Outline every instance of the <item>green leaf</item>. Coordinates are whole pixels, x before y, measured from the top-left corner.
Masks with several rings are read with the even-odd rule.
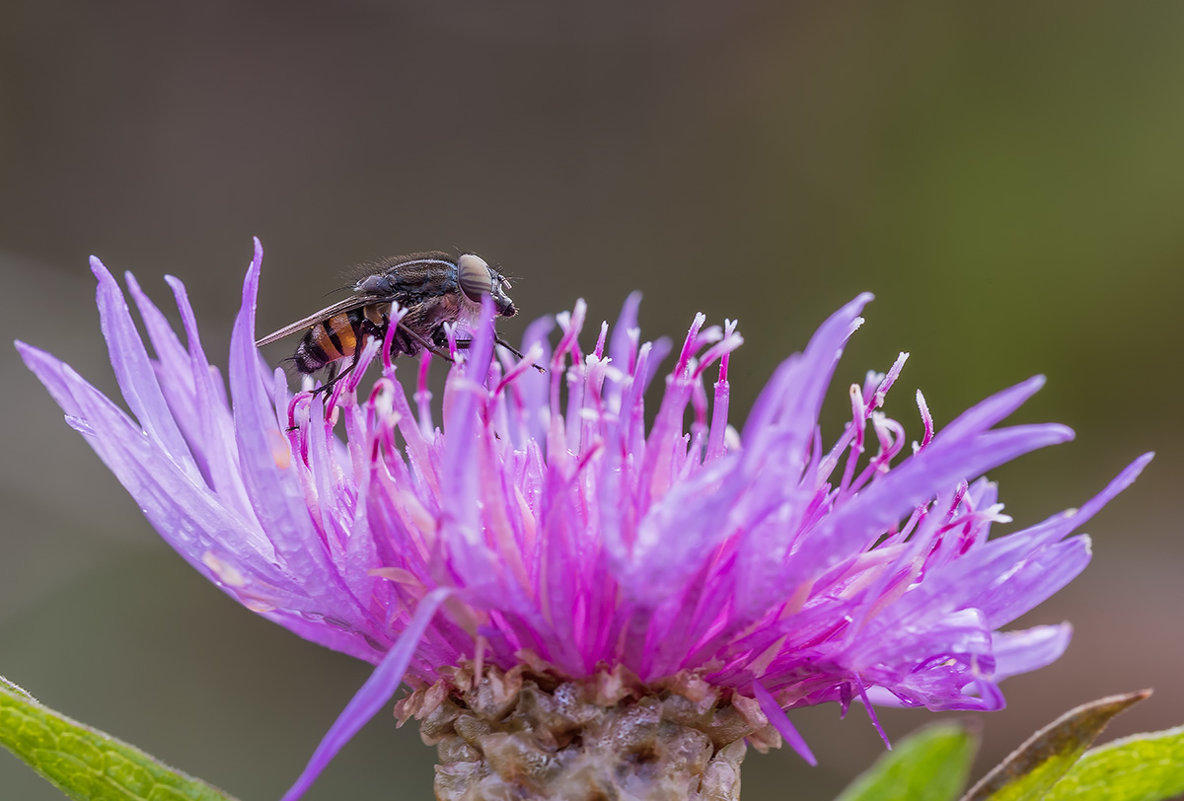
[[[1074,765],[1112,717],[1151,694],[1149,690],[1104,698],[1075,708],[1038,732],[989,773],[964,796],[963,801],[1039,801]]]
[[[35,700],[28,692],[3,676],[0,676],[0,689],[7,689],[20,696],[29,700]]]
[[[78,801],[235,801],[231,797],[200,781],[166,766],[143,752],[104,733],[78,723],[42,705],[14,684],[0,677],[0,744],[7,748],[69,797]]]
[[[1184,726],[1169,730],[1131,736],[1088,751],[1053,788],[1046,797],[1046,801],[1068,801],[1072,799],[1105,799],[1109,801],[1157,801],[1174,797],[1184,793]]]
[[[977,739],[958,724],[945,723],[928,727],[899,742],[895,749],[881,757],[872,767],[858,778],[838,797],[838,801],[953,801],[965,785],[977,745]]]

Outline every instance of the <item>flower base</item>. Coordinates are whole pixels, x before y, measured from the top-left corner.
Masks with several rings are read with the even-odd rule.
[[[416,692],[399,704],[396,715],[420,719],[422,741],[439,749],[434,792],[438,801],[607,801],[611,799],[639,799],[645,801],[722,800],[739,798],[741,763],[746,751],[746,739],[761,751],[780,744],[780,738],[749,699],[727,697],[695,677],[684,677],[659,687],[641,687],[615,672],[579,682],[561,681],[542,673],[484,668],[476,682],[471,666],[458,669],[450,680]]]

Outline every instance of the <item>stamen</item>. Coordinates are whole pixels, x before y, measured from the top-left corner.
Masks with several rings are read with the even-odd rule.
[[[928,446],[933,439],[934,435],[934,422],[922,392],[919,388],[916,392],[916,400],[924,427],[924,435],[922,441],[919,445],[914,445],[914,453],[919,452]]]

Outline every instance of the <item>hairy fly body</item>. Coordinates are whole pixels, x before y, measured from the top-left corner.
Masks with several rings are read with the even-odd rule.
[[[311,374],[328,367],[331,373],[320,389],[325,390],[353,370],[368,339],[385,339],[390,323],[392,303],[406,310],[392,336],[391,356],[403,353],[413,355],[424,349],[448,360],[445,324],[452,323],[471,330],[477,324],[483,296],[490,295],[499,316],[512,317],[519,311],[506,291],[512,287],[507,279],[479,256],[467,253],[456,257],[444,252],[428,252],[389,258],[374,266],[374,271],[354,283],[352,296],[292,323],[256,341],[259,347],[301,331],[305,332],[292,358],[299,373]],[[519,352],[495,334],[497,344],[522,358]],[[460,347],[466,347],[469,340],[457,340]]]

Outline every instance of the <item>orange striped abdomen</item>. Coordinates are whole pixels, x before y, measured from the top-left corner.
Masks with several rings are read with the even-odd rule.
[[[294,358],[298,372],[310,374],[336,361],[353,356],[357,350],[362,336],[360,329],[362,321],[365,317],[362,308],[346,313],[340,313],[326,319],[309,329],[297,348]]]

